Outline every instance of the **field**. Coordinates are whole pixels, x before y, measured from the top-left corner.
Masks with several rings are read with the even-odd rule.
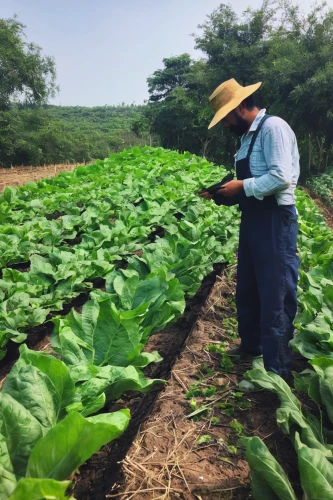
[[[295,322],[297,333],[292,345],[296,353],[294,385],[292,389],[275,374],[266,373],[259,359],[253,366],[233,361],[224,351],[237,340],[234,295],[239,214],[236,208],[219,207],[196,196],[197,189],[220,179],[226,171],[197,156],[146,147],[130,149],[88,166],[62,172],[53,179],[35,180],[20,187],[6,187],[0,197],[1,213],[0,345],[2,390],[0,396],[1,477],[0,500],[13,499],[67,498],[66,491],[78,499],[223,498],[303,498],[333,498],[333,441],[329,428],[333,419],[332,407],[333,325],[333,235],[313,201],[300,189],[296,195],[300,219],[299,249],[302,265],[299,284],[299,312]],[[249,392],[244,385],[243,379],[252,384]],[[313,482],[306,481],[310,471]]]
[[[61,172],[70,171],[77,167],[78,164],[69,165],[65,164],[57,164],[51,165],[37,167],[31,166],[26,166],[6,168],[0,168],[0,192],[2,192],[5,187],[10,186],[22,186],[26,183],[30,181],[36,182],[37,181],[45,178],[49,178],[53,177],[57,175]]]

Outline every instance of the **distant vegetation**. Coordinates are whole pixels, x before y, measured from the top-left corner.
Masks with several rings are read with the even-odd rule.
[[[107,157],[112,153],[128,147],[153,142],[148,133],[143,133],[136,127],[136,135],[132,130],[133,123],[137,121],[142,111],[142,106],[127,105],[95,107],[91,108],[79,107],[47,106],[49,99],[55,96],[59,89],[56,85],[56,76],[55,61],[51,57],[43,55],[40,47],[32,43],[28,43],[25,38],[25,26],[15,18],[13,19],[0,19],[0,165],[7,167],[11,165],[35,165],[55,163],[88,162],[93,159]]]
[[[333,167],[331,167],[326,170],[326,172],[318,176],[313,176],[308,179],[307,186],[325,202],[329,206],[333,208]]]
[[[150,143],[150,138],[145,135],[139,138],[131,129],[133,122],[141,116],[142,106],[108,106],[88,108],[84,107],[47,106],[37,107],[12,105],[8,110],[0,113],[0,161],[4,166],[17,165],[36,165],[56,163],[88,162],[94,159],[107,157],[113,152],[117,152],[127,147]]]
[[[297,136],[301,158],[301,173],[303,178],[326,171],[333,161],[333,11],[325,3],[316,5],[306,15],[291,0],[279,1],[264,0],[260,9],[249,8],[242,16],[238,16],[230,5],[222,4],[213,12],[199,28],[199,34],[194,36],[195,46],[204,53],[206,59],[194,60],[187,54],[165,58],[163,66],[147,79],[150,97],[148,105],[144,110],[142,127],[159,136],[163,147],[189,151],[204,156],[213,161],[232,167],[238,141],[220,124],[208,131],[207,127],[213,115],[209,100],[210,93],[223,81],[234,78],[243,86],[262,81],[263,85],[255,95],[258,104],[272,114],[276,114],[290,123]]]
[[[0,20],[0,165],[34,165],[65,162],[86,162],[96,158],[103,158],[126,147],[148,144],[195,153],[215,162],[233,167],[233,156],[237,148],[237,140],[219,124],[208,132],[207,127],[213,115],[208,99],[215,87],[224,81],[234,77],[242,86],[262,81],[263,85],[256,94],[258,105],[288,121],[296,133],[301,156],[301,180],[325,172],[333,163],[333,11],[324,4],[318,5],[305,15],[289,0],[263,0],[261,8],[256,10],[250,8],[239,18],[230,5],[222,4],[199,27],[200,33],[194,37],[195,47],[202,51],[204,58],[196,61],[187,53],[163,59],[163,67],[155,71],[148,79],[149,102],[143,106],[125,105],[88,108],[76,107],[48,106],[48,100],[58,91],[55,82],[55,62],[49,56],[42,56],[40,48],[25,42],[23,25],[15,19]],[[15,63],[15,71],[10,70]]]

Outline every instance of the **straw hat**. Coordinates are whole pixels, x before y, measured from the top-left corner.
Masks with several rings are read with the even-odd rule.
[[[229,113],[234,109],[245,99],[257,90],[261,86],[262,82],[244,87],[239,84],[233,78],[224,82],[219,86],[215,90],[209,99],[215,111],[215,115],[208,128],[209,129],[215,125]]]

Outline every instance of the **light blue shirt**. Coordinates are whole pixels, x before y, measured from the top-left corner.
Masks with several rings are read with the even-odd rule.
[[[261,201],[267,195],[274,194],[279,205],[289,205],[294,204],[295,200],[294,192],[296,187],[300,171],[299,160],[299,155],[296,137],[293,131],[287,123],[282,119],[273,115],[265,121],[259,133],[254,145],[250,158],[250,169],[253,177],[244,180],[244,190],[247,197],[254,196]],[[261,119],[266,113],[266,109],[261,109],[252,124],[247,134],[242,136],[240,148],[235,156],[236,161],[246,157],[255,130],[256,130]]]

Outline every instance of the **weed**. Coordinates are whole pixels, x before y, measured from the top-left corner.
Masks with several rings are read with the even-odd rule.
[[[238,323],[236,318],[232,317],[226,317],[228,318],[224,318],[222,323],[225,330],[226,330],[226,334],[232,338],[236,338],[238,334]]]
[[[199,397],[203,395],[203,392],[201,388],[196,384],[192,384],[189,389],[189,390],[186,395],[186,399],[189,399],[195,397]]]
[[[229,424],[230,426],[230,428],[234,430],[238,436],[244,435],[244,426],[239,422],[235,419]]]
[[[201,435],[197,441],[196,444],[199,445],[208,443],[212,440],[211,436],[207,435]]]
[[[216,387],[215,386],[211,386],[209,387],[204,390],[203,391],[203,395],[206,397],[210,397],[214,395],[216,391]]]
[[[224,354],[221,359],[220,361],[220,365],[222,369],[226,372],[231,372],[233,367],[233,364],[230,357],[228,355]]]
[[[203,363],[200,368],[200,369],[203,374],[203,375],[208,376],[210,377],[214,375],[215,372],[214,371],[207,363]]]
[[[227,345],[227,343],[225,342],[221,342],[218,344],[210,344],[204,348],[210,352],[223,354],[225,352],[225,348]]]

